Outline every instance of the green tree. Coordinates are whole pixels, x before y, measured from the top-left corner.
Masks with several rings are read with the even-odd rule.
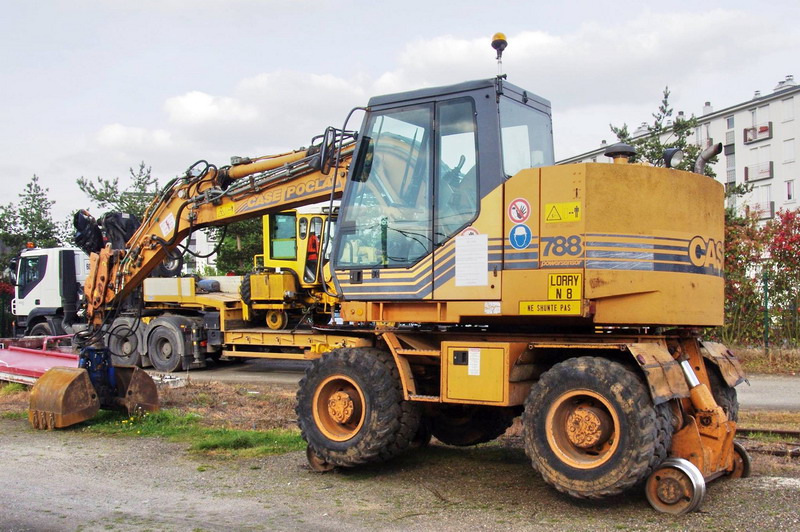
[[[626,123],[619,127],[610,124],[610,129],[620,141],[631,145],[638,151],[632,162],[646,161],[655,166],[664,166],[663,154],[666,148],[680,148],[684,154],[684,160],[674,167],[682,170],[693,171],[695,162],[703,148],[690,141],[697,124],[697,117],[684,118],[680,116],[675,117],[672,123],[667,123],[673,116],[674,111],[669,101],[670,92],[669,88],[665,86],[661,102],[656,113],[652,113],[653,123],[646,126],[647,134],[633,138]],[[704,173],[710,177],[717,177],[708,164]]]
[[[60,234],[60,227],[53,221],[51,210],[55,202],[48,198],[49,189],[44,188],[40,185],[38,176],[34,175],[19,197],[19,201],[0,206],[0,239],[7,246],[7,250],[0,259],[4,268],[8,265],[10,259],[17,255],[20,249],[24,247],[27,242],[32,242],[38,247],[54,247],[64,243]]]
[[[138,169],[129,168],[131,183],[125,190],[120,189],[120,179],[116,177],[112,179],[97,177],[94,181],[81,177],[77,181],[79,189],[87,195],[99,208],[114,211],[136,215],[140,220],[159,189],[158,180],[151,175],[151,168],[141,162]]]
[[[220,246],[216,261],[216,269],[223,274],[231,272],[241,275],[253,270],[253,264],[254,256],[263,252],[262,224],[261,217],[235,223],[228,226],[223,242]],[[222,229],[213,229],[217,232],[217,239],[222,236]]]

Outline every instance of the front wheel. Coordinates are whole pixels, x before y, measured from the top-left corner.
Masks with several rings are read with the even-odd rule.
[[[409,447],[418,431],[421,416],[418,406],[403,399],[398,371],[390,354],[371,348],[342,348],[330,351],[312,363],[298,387],[296,412],[302,435],[309,445],[309,452],[320,462],[335,466],[351,466],[390,459]]]
[[[642,481],[652,469],[655,454],[660,454],[658,417],[647,390],[639,376],[619,363],[602,358],[582,357],[567,360],[554,366],[532,387],[523,416],[524,439],[526,452],[545,481],[561,491],[578,498],[600,498],[618,494]]]

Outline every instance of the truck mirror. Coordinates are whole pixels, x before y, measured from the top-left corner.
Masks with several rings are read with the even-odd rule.
[[[324,175],[328,175],[333,165],[336,153],[335,148],[336,132],[334,128],[328,127],[323,136],[320,148],[319,161],[319,170]]]

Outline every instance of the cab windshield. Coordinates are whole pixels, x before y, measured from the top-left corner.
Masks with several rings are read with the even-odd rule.
[[[340,237],[334,266],[348,268],[409,266],[431,253],[432,248],[464,229],[478,214],[477,140],[474,105],[470,97],[373,113],[369,118],[362,137],[363,160],[353,167],[339,222]],[[439,127],[433,130],[434,116]]]

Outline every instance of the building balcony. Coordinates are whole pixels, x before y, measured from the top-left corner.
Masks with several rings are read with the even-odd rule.
[[[773,131],[772,122],[768,122],[744,129],[744,144],[748,144],[772,138]]]
[[[744,176],[745,182],[750,182],[773,178],[774,176],[774,165],[772,161],[744,167]]]

